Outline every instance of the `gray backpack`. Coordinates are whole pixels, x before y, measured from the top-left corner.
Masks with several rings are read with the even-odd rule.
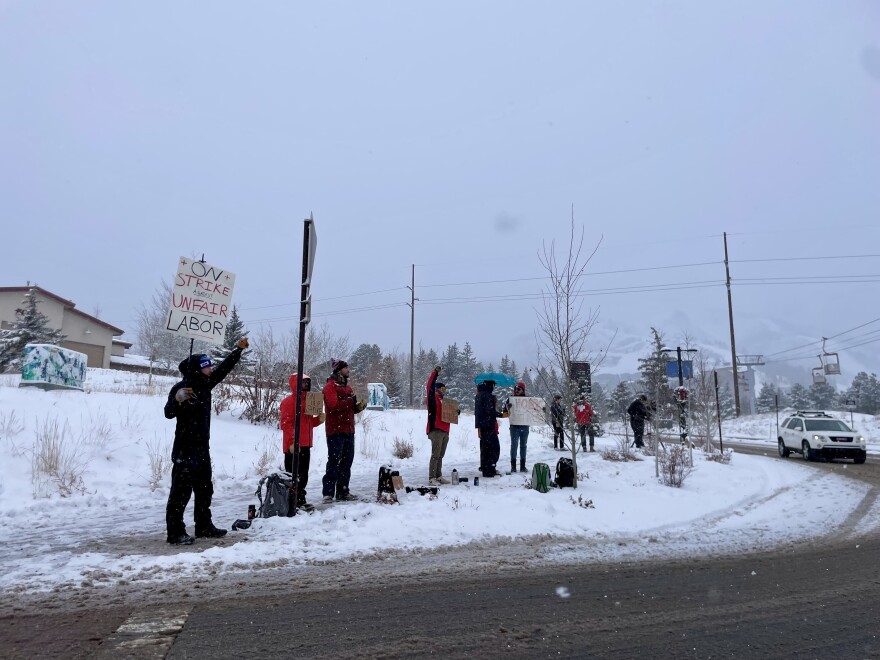
[[[265,476],[260,481],[255,494],[261,502],[256,517],[268,518],[274,516],[287,517],[289,512],[289,502],[290,488],[292,484],[292,474],[278,470]],[[264,482],[266,486],[264,498],[262,493]]]

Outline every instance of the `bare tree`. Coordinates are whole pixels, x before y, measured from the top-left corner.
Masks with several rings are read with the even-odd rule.
[[[585,308],[583,282],[590,262],[602,241],[602,236],[588,254],[584,249],[584,228],[576,229],[572,207],[570,230],[566,248],[558,255],[555,240],[543,245],[538,257],[549,277],[543,296],[543,308],[537,310],[538,326],[536,333],[540,363],[546,361],[560,373],[563,384],[562,396],[569,423],[566,436],[570,444],[577,486],[577,458],[578,446],[573,408],[578,396],[577,385],[571,378],[571,361],[588,361],[594,374],[599,367],[610,344],[599,350],[592,350],[588,344],[591,332],[598,320],[599,309]]]

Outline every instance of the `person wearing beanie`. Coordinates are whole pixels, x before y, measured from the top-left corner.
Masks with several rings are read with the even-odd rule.
[[[211,409],[211,392],[232,370],[241,358],[243,350],[248,347],[248,338],[242,338],[235,349],[215,368],[208,355],[191,356],[181,362],[179,368],[184,378],[171,388],[163,413],[167,419],[177,419],[172,454],[171,486],[166,509],[167,542],[176,545],[191,545],[194,540],[186,531],[183,515],[191,496],[195,496],[194,513],[195,537],[222,538],[228,531],[214,527],[210,509],[213,493],[211,459],[209,450]]]
[[[520,462],[520,472],[526,472],[526,453],[527,443],[530,427],[527,425],[518,425],[510,424],[510,436],[511,442],[510,449],[511,473],[516,472],[517,447],[519,448]],[[514,385],[513,396],[508,398],[502,409],[505,412],[510,413],[516,404],[516,398],[526,397],[525,382],[519,381]]]
[[[350,372],[348,364],[342,360],[332,360],[332,371],[323,389],[326,418],[325,428],[328,450],[328,457],[324,476],[322,480],[322,494],[324,503],[358,499],[349,490],[352,463],[354,458],[355,422],[355,414],[360,413],[366,406],[366,401],[358,401],[348,383]]]

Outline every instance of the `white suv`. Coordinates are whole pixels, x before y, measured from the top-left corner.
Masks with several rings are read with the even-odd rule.
[[[791,451],[801,453],[804,459],[808,461],[821,457],[830,460],[837,458],[852,458],[855,463],[864,463],[866,459],[866,447],[865,438],[853,430],[844,422],[822,411],[798,411],[793,415],[786,418],[778,428],[778,454],[785,459]]]

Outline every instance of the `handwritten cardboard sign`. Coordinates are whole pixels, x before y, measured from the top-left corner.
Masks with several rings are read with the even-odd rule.
[[[511,425],[534,426],[546,424],[544,410],[545,404],[542,398],[538,397],[511,397],[509,401],[510,407],[510,416],[509,420]]]
[[[314,416],[321,414],[324,410],[323,394],[320,392],[307,392],[306,394],[304,414]]]
[[[178,268],[172,289],[172,298],[164,330],[170,333],[178,334],[219,345],[223,343],[235,280],[235,275],[204,262],[181,257],[178,263]]]
[[[451,424],[458,424],[459,415],[458,414],[459,404],[455,399],[445,398],[442,400],[441,411],[441,421]]]

